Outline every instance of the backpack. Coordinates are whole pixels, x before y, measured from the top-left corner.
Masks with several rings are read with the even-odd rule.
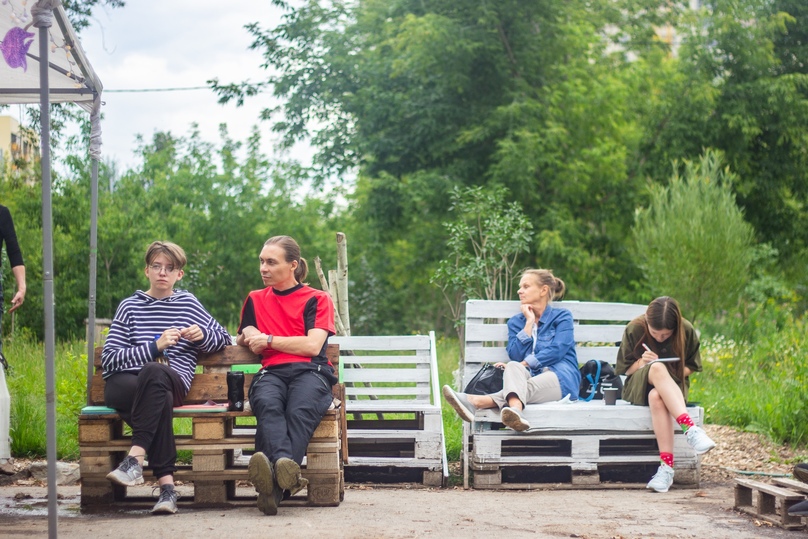
[[[588,360],[580,369],[581,377],[581,382],[579,390],[579,398],[585,401],[589,401],[593,399],[603,399],[603,387],[614,387],[618,388],[617,399],[622,398],[622,379],[615,372],[612,366],[608,362],[595,360]]]

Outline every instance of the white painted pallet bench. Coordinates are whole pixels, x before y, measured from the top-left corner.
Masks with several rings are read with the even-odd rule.
[[[340,380],[346,385],[346,400],[348,451],[351,459],[345,474],[357,469],[376,471],[379,475],[390,469],[422,470],[423,484],[431,486],[442,486],[448,478],[448,472],[442,418],[434,331],[427,335],[393,336],[341,336],[329,338],[329,342],[340,346]]]
[[[464,486],[469,487],[469,469],[474,471],[474,488],[519,489],[564,485],[576,488],[607,485],[611,482],[646,484],[658,465],[659,456],[648,408],[619,401],[616,406],[606,406],[601,399],[588,402],[557,402],[526,406],[524,413],[532,428],[522,434],[505,428],[499,423],[499,412],[494,410],[478,410],[473,424],[464,423],[463,452]],[[597,302],[564,301],[552,304],[572,311],[575,327],[574,331],[579,364],[591,359],[605,360],[614,365],[625,324],[645,311],[646,305]],[[519,301],[470,300],[466,303],[464,359],[460,391],[485,363],[507,362],[507,319],[520,311]],[[678,429],[674,439],[675,483],[698,486],[700,461]],[[703,424],[704,409],[690,405],[687,410],[697,425]]]

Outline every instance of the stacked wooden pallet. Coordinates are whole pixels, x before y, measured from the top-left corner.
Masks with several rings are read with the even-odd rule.
[[[174,477],[180,481],[193,483],[194,493],[191,506],[217,506],[256,502],[254,497],[239,499],[236,495],[236,482],[248,480],[247,466],[234,460],[234,453],[249,452],[254,449],[254,429],[238,428],[237,419],[251,416],[250,412],[208,411],[193,410],[175,408],[175,418],[189,418],[192,422],[192,435],[176,435],[177,450],[192,450],[192,464],[180,466]],[[82,478],[81,501],[83,510],[103,506],[143,503],[142,499],[127,496],[127,489],[109,482],[105,476],[121,462],[131,446],[131,436],[125,434],[123,422],[117,413],[86,413],[79,416],[80,469]],[[345,425],[344,406],[339,406],[327,412],[310,441],[302,475],[308,479],[307,500],[309,504],[321,506],[339,505],[344,493],[343,464],[343,440]],[[221,403],[227,403],[226,371],[233,365],[257,363],[257,358],[244,347],[232,346],[221,352],[204,356],[199,362],[204,371],[196,375],[185,401],[189,405],[205,403],[210,400]],[[97,372],[91,388],[92,405],[103,405],[103,380],[100,373],[100,348],[96,354]],[[335,398],[344,402],[344,387],[338,384],[334,386]],[[329,344],[329,357],[337,361],[338,347]],[[148,481],[154,479],[147,466],[143,477]],[[245,393],[253,376],[245,375]],[[181,500],[181,505],[188,504],[188,500]]]

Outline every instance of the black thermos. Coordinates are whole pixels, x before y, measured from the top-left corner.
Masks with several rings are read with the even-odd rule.
[[[229,411],[243,411],[244,407],[244,373],[239,371],[229,371],[227,374],[228,396],[229,405],[228,408]]]

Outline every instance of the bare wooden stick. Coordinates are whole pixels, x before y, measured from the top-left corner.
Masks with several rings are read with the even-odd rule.
[[[338,292],[338,309],[347,335],[351,335],[351,329],[349,313],[348,280],[347,240],[344,233],[339,232],[336,234],[337,250],[337,267],[336,284]]]
[[[334,295],[335,290],[332,290],[330,285],[323,272],[320,258],[315,256],[314,261],[316,272],[320,281],[322,290],[329,292],[335,305],[337,304],[337,299]],[[335,308],[335,327],[337,335],[344,336],[346,335],[344,326],[343,325],[338,310]]]

